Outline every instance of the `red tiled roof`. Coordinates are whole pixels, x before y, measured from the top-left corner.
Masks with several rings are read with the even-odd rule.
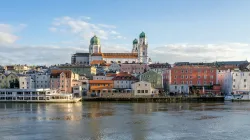
[[[105,64],[105,61],[103,60],[93,60],[91,63],[91,65],[100,64]]]
[[[51,76],[50,74],[51,79],[53,77],[59,77],[61,73],[65,73],[67,78],[71,78],[71,73],[73,73],[69,70],[60,70],[54,69],[52,70],[51,71]]]
[[[112,84],[113,82],[113,80],[89,80],[89,84]]]
[[[102,53],[102,57],[105,58],[137,58],[138,56],[138,54],[136,53]]]

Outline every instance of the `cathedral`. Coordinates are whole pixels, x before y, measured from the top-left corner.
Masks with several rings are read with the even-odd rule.
[[[115,62],[120,63],[142,63],[147,64],[151,62],[151,60],[152,59],[148,58],[148,45],[146,36],[144,32],[142,32],[139,36],[139,41],[136,39],[133,40],[133,47],[131,53],[102,53],[101,50],[101,45],[100,40],[97,36],[93,36],[90,41],[89,49],[89,53],[76,53],[72,55],[71,62],[73,64],[81,64],[90,65],[107,63],[111,63]]]

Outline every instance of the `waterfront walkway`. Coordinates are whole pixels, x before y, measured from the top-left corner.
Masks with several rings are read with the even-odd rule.
[[[194,97],[188,96],[190,97],[178,97],[166,96],[158,97],[160,96],[152,97],[148,97],[150,96],[145,97],[129,96],[130,97],[120,96],[121,97],[113,96],[108,96],[110,97],[105,96],[103,97],[82,97],[83,101],[124,101],[141,102],[222,102],[224,101],[224,97],[223,96],[209,97],[197,97],[199,96]]]

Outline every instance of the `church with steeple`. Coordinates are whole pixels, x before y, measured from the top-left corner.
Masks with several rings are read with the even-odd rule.
[[[109,63],[114,63],[112,62],[121,63],[142,63],[146,64],[151,63],[151,59],[149,58],[148,57],[148,44],[146,36],[144,32],[142,32],[139,36],[139,40],[135,39],[133,41],[133,47],[131,53],[112,53],[114,52],[106,53],[102,53],[101,49],[101,45],[100,40],[96,35],[91,38],[89,48],[89,53],[76,53],[72,55],[71,59],[71,63],[74,64],[80,64],[91,65]]]

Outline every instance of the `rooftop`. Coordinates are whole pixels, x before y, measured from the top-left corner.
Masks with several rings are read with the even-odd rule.
[[[92,84],[113,84],[113,80],[89,80],[89,83]]]

